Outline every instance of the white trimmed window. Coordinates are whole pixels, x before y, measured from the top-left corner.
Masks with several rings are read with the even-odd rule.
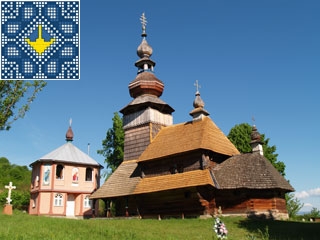
[[[84,200],[84,208],[91,208],[92,206],[92,200],[89,199],[89,196],[86,196]]]
[[[54,198],[54,206],[63,206],[63,203],[62,205],[63,201],[63,195],[61,194],[56,194]]]

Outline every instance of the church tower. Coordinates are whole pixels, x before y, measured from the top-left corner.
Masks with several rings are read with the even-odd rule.
[[[159,98],[162,94],[164,89],[164,85],[162,81],[157,78],[154,73],[154,67],[156,63],[150,58],[153,52],[152,47],[147,42],[146,26],[147,22],[144,13],[143,13],[140,19],[142,24],[142,41],[137,50],[137,54],[140,59],[134,64],[138,69],[137,75],[135,79],[128,84],[130,96],[134,98],[129,104],[120,111],[123,115],[123,127],[125,132],[124,149],[124,161],[128,160],[137,159],[149,144],[163,126],[168,126],[173,124],[172,112],[175,110]]]

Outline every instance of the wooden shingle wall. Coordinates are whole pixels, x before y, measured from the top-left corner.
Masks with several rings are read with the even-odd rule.
[[[129,129],[125,131],[124,153],[124,161],[128,160],[137,159],[145,149],[150,143],[150,124],[145,124],[145,125],[134,128]]]

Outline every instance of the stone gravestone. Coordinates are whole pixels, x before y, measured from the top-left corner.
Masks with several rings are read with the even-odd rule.
[[[6,185],[5,188],[8,189],[8,197],[6,198],[7,202],[4,208],[3,213],[7,215],[12,215],[12,208],[11,201],[12,201],[11,197],[11,193],[12,189],[16,189],[16,186],[13,186],[11,181],[10,183],[9,181],[9,185]]]

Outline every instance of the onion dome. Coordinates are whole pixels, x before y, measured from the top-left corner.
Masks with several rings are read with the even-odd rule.
[[[197,89],[197,90],[195,94],[195,100],[193,101],[193,105],[194,109],[190,112],[190,114],[193,118],[195,120],[204,118],[202,117],[204,116],[208,116],[209,114],[204,108],[204,102],[201,98],[199,90],[198,90],[200,86],[199,87],[198,81],[197,79],[195,85]]]
[[[137,51],[137,55],[141,58],[147,58],[151,57],[152,53],[153,53],[153,49],[152,48],[147,42],[145,36],[142,40],[141,44],[138,46]]]
[[[204,103],[200,96],[200,92],[198,90],[195,95],[196,97],[193,103],[194,108],[203,108],[205,104]]]
[[[73,141],[73,139],[74,135],[71,127],[72,121],[72,119],[70,119],[70,122],[69,127],[66,133],[66,141],[69,142]]]
[[[254,124],[252,127],[251,140],[251,142],[261,142],[261,138],[260,134],[257,130],[256,126]]]

